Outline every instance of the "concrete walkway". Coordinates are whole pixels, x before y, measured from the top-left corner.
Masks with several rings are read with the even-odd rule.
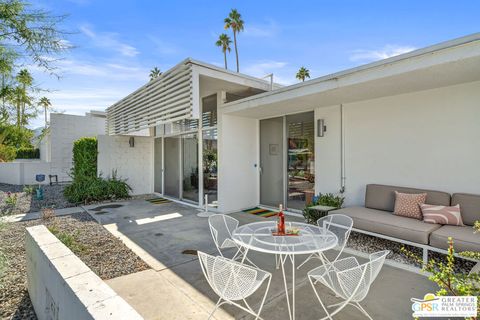
[[[141,200],[133,200],[126,202],[85,207],[89,213],[115,235],[119,237],[134,251],[151,266],[153,269],[109,280],[108,284],[146,319],[206,319],[213,308],[218,298],[207,284],[195,255],[188,254],[189,250],[199,250],[216,254],[215,249],[208,226],[207,219],[196,217],[197,211],[193,208],[173,202],[156,206]],[[384,266],[363,305],[374,319],[411,319],[411,297],[421,298],[427,292],[435,292],[435,288],[426,277],[388,266]],[[288,319],[288,315],[281,272],[275,269],[274,256],[252,252],[249,256],[259,267],[273,273],[273,280],[262,315],[263,319]],[[296,319],[319,319],[325,315],[314,295],[312,289],[306,279],[306,272],[319,265],[316,261],[311,261],[297,272],[296,302]],[[215,319],[248,319],[253,318],[238,309],[228,305],[215,313]],[[353,307],[347,307],[334,318],[337,319],[367,319]],[[243,213],[236,213],[231,215],[238,219],[242,224],[266,219]],[[321,287],[320,295],[328,305],[339,301],[328,289]],[[255,306],[260,301],[264,286],[248,300]],[[296,220],[289,216],[288,220]],[[304,261],[299,256],[298,261]]]

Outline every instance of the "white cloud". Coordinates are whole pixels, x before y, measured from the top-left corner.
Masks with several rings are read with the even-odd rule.
[[[368,62],[385,59],[405,53],[415,50],[416,48],[412,46],[387,45],[382,48],[375,50],[369,50],[361,49],[353,51],[350,57],[350,61],[357,62]]]
[[[273,72],[274,78],[274,82],[286,85],[291,84],[295,81],[295,75],[289,66],[287,62],[267,60],[263,60],[248,64],[244,67],[241,67],[241,72],[255,77],[261,78]]]
[[[279,32],[279,27],[277,23],[273,20],[272,19],[268,19],[266,23],[260,24],[255,24],[255,23],[245,26],[244,33],[246,36],[257,37],[271,37],[275,35]]]
[[[180,50],[176,45],[167,42],[155,36],[149,34],[148,38],[150,42],[154,44],[155,48],[156,51],[161,54],[166,55],[178,54]]]
[[[130,57],[134,57],[140,53],[136,48],[128,44],[124,43],[119,40],[119,34],[111,32],[103,32],[99,33],[95,32],[91,26],[87,25],[83,25],[79,27],[82,33],[84,34],[92,40],[94,45],[98,47],[111,49],[125,56]]]

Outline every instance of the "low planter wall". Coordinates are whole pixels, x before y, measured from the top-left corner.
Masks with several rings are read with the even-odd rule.
[[[35,179],[36,174],[45,174],[46,176],[44,184],[48,183],[48,174],[50,174],[50,163],[37,160],[29,160],[25,159],[23,160],[17,160],[13,162],[0,163],[0,183],[3,183],[19,185],[25,185],[38,184]]]
[[[39,320],[62,319],[76,320],[85,319],[113,319],[138,320],[143,319],[124,299],[119,296],[62,243],[44,226],[41,225],[27,228],[26,244],[28,291],[37,316]]]

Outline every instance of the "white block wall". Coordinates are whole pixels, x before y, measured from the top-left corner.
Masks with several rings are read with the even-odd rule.
[[[49,182],[48,175],[50,171],[50,163],[45,162],[38,160],[20,160],[12,162],[4,163],[0,163],[0,182],[3,183],[18,185],[27,185],[38,184],[35,179],[37,174],[45,174],[45,181],[42,183],[45,184]]]
[[[51,174],[58,174],[58,181],[71,181],[69,175],[72,165],[72,155],[73,143],[80,138],[85,137],[95,137],[101,134],[105,134],[105,118],[87,115],[81,116],[51,113],[50,117],[51,125],[50,139],[49,140],[51,147],[50,153],[51,167]]]
[[[135,143],[133,148],[129,146],[129,140],[130,136],[112,136],[100,135],[98,138],[98,173],[106,177],[111,175],[112,170],[116,170],[118,177],[129,179],[126,181],[133,189],[132,194],[145,194],[153,192],[154,175],[153,166],[154,137],[134,136]]]
[[[441,190],[452,193],[457,192],[480,193],[480,81],[464,84],[359,102],[344,104],[345,143],[346,205],[360,205],[364,204],[365,184],[376,183]],[[316,192],[337,192],[340,188],[340,106],[333,106],[326,108],[317,108],[315,112],[316,119],[323,118],[327,127],[327,132],[323,138],[316,137]]]
[[[39,320],[62,319],[76,320],[103,319],[113,319],[138,320],[143,319],[133,308],[94,273],[44,226],[27,227],[26,246],[28,291],[37,316]]]

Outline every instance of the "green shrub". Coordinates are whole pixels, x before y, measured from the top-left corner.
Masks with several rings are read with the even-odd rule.
[[[16,159],[39,159],[40,157],[40,150],[37,148],[26,148],[22,147],[22,148],[17,149],[16,154]]]
[[[16,150],[14,147],[5,145],[4,144],[0,144],[0,162],[7,162],[15,160],[16,156]]]
[[[342,207],[345,199],[343,196],[330,193],[324,194],[321,193],[317,196],[313,197],[312,202],[303,210],[303,214],[307,222],[310,223],[315,224],[321,217],[325,216],[325,213],[317,210],[311,209],[311,207],[319,205],[340,208]]]
[[[65,188],[64,194],[68,201],[75,203],[88,203],[96,201],[103,201],[108,200],[123,199],[128,197],[131,190],[130,186],[123,180],[116,177],[116,174],[112,174],[112,178],[105,179],[102,177],[79,177],[73,181],[70,185]]]
[[[73,167],[71,173],[73,180],[78,178],[95,177],[97,176],[97,139],[93,137],[84,137],[74,142],[73,149]]]

